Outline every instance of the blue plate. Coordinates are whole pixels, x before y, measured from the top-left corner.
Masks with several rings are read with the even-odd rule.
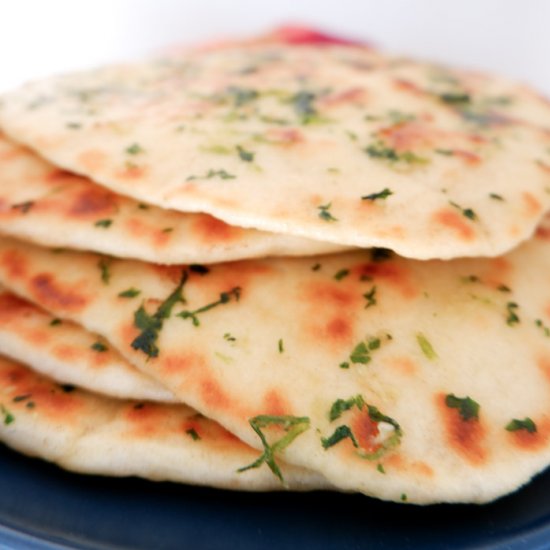
[[[395,549],[462,549],[467,548],[550,549],[550,470],[519,492],[487,506],[445,505],[420,507],[382,502],[359,495],[345,495],[326,492],[257,494],[241,493],[152,482],[135,479],[116,479],[77,475],[65,472],[52,465],[24,457],[0,446],[0,546],[35,549],[71,547],[85,549],[182,549],[264,549]]]

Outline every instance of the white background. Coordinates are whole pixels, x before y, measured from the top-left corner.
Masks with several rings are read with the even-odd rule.
[[[0,90],[12,87],[28,79],[61,71],[129,58],[159,50],[167,45],[246,33],[251,34],[282,23],[297,22],[316,25],[328,30],[370,40],[387,49],[472,67],[496,71],[530,82],[550,96],[550,0],[272,0],[268,2],[257,0],[0,0]]]

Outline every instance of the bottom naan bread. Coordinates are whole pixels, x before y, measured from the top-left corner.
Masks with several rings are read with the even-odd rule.
[[[280,483],[266,470],[255,470],[247,475],[239,474],[238,469],[256,459],[257,453],[217,424],[184,405],[173,405],[112,399],[56,383],[11,360],[0,357],[0,440],[18,451],[53,462],[68,470],[84,473],[118,476],[137,476],[157,481],[172,481],[223,488],[256,491],[281,489]],[[329,487],[321,476],[304,469],[283,465],[282,469],[291,490],[306,490]]]
[[[419,503],[446,502],[487,502],[517,489],[550,464],[550,242],[544,227],[535,238],[501,258],[422,262],[403,259],[383,251],[367,251],[307,259],[274,259],[212,265],[197,271],[112,259],[105,265],[97,255],[72,252],[58,253],[20,242],[0,239],[0,282],[58,316],[70,318],[109,340],[126,359],[170,389],[178,398],[219,423],[258,451],[255,465],[264,470],[280,459],[318,472],[340,489],[359,492],[389,500]],[[133,299],[121,298],[120,293],[132,288],[137,291]]]

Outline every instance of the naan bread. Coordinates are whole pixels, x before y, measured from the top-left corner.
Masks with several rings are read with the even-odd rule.
[[[254,459],[257,453],[218,425],[184,405],[168,405],[131,401],[121,401],[65,387],[35,373],[22,365],[0,357],[0,440],[16,450],[54,462],[69,470],[85,473],[119,476],[137,476],[158,481],[172,481],[234,489],[255,491],[280,489],[280,484],[266,470],[255,470],[250,477],[238,474],[237,470],[242,464]],[[298,468],[282,466],[290,486],[294,491],[328,487],[327,483],[319,476]]]
[[[14,139],[27,144],[57,165],[88,176],[118,193],[174,210],[208,213],[234,225],[358,247],[389,247],[403,256],[420,259],[499,255],[530,236],[550,204],[550,106],[526,87],[497,78],[383,55],[366,48],[340,46],[304,47],[266,44],[194,52],[170,58],[118,66],[50,78],[27,85],[2,98],[0,126]]]
[[[88,253],[58,253],[9,240],[0,241],[0,279],[6,286],[54,313],[77,321],[106,338],[131,362],[158,380],[181,399],[260,450],[265,444],[269,450],[253,466],[275,468],[271,456],[320,472],[335,486],[385,499],[418,503],[447,502],[486,502],[514,490],[550,463],[550,244],[548,229],[542,228],[536,237],[502,258],[423,262],[403,259],[378,250],[307,259],[277,259],[220,264],[200,271],[113,259],[101,269],[101,258]],[[141,292],[129,301],[118,296],[129,287]]]
[[[63,321],[55,318],[34,305],[0,289],[0,347],[1,353],[23,363],[63,384],[71,384],[112,397],[165,402],[176,402],[174,395],[158,383],[129,364],[102,338],[87,332],[79,326],[69,321]]]
[[[341,246],[294,237],[234,227],[205,214],[187,214],[158,208],[117,195],[89,180],[59,169],[38,157],[30,151],[9,141],[0,134],[0,233],[50,246],[74,248],[167,264],[180,263],[208,263],[246,258],[283,255],[308,255],[343,250]]]

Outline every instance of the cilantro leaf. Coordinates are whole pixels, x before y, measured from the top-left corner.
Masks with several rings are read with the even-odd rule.
[[[517,419],[513,419],[507,424],[506,429],[507,431],[514,432],[520,430],[524,430],[531,434],[537,432],[537,428],[535,423],[531,418],[527,417],[523,420]]]
[[[445,398],[445,403],[447,407],[457,409],[461,417],[464,421],[475,420],[479,420],[479,411],[480,407],[479,404],[469,397],[460,398],[455,396],[454,394],[448,394]]]
[[[200,322],[197,316],[215,307],[229,303],[233,299],[238,302],[240,298],[241,288],[239,287],[235,287],[226,292],[222,292],[218,300],[201,307],[193,311],[185,310],[177,314],[177,316],[183,319],[191,319],[193,325],[197,327],[200,326]]]

